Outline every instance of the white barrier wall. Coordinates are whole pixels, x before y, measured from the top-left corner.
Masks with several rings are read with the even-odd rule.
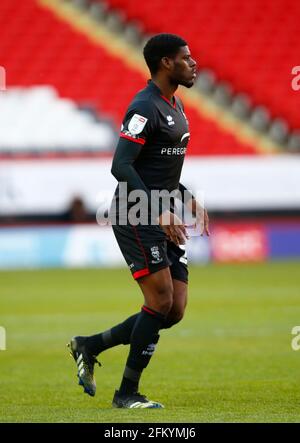
[[[287,155],[283,156],[208,157],[187,157],[184,166],[181,182],[194,191],[204,191],[207,208],[215,210],[274,208],[300,208],[300,156]],[[110,199],[116,186],[116,181],[110,172],[111,158],[95,159],[35,160],[0,161],[0,213],[14,215],[36,213],[52,213],[64,211],[74,196],[80,196],[90,210],[96,210],[103,199]]]

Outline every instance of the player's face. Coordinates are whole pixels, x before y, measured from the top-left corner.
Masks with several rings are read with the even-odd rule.
[[[174,59],[173,68],[171,72],[171,81],[178,85],[182,85],[189,88],[193,86],[196,76],[196,70],[197,64],[195,60],[191,56],[191,54],[188,46],[184,46],[179,49],[178,53]]]

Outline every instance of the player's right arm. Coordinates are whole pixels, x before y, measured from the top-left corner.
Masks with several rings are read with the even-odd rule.
[[[152,110],[148,102],[139,102],[138,104],[129,108],[123,121],[119,141],[117,145],[112,164],[111,172],[119,182],[126,182],[129,191],[140,190],[144,190],[148,197],[149,201],[151,201],[151,195],[149,190],[139,175],[134,167],[134,163],[141,151],[148,138],[152,135],[155,130],[155,122]]]
[[[126,182],[129,191],[140,190],[144,190],[148,197],[148,201],[151,202],[151,193],[136,170],[134,164],[148,138],[153,136],[157,127],[157,123],[149,102],[140,102],[139,106],[135,106],[129,109],[123,122],[119,141],[117,145],[112,164],[111,172],[119,182]],[[185,240],[184,236],[185,228],[180,220],[176,219],[174,214],[164,211],[162,205],[160,205],[158,214],[155,215],[162,228],[170,240],[177,244],[183,244]]]

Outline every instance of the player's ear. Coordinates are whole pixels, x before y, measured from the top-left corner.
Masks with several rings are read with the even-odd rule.
[[[167,57],[163,57],[161,60],[162,65],[165,69],[170,70],[174,69],[173,68],[173,60],[171,58]]]

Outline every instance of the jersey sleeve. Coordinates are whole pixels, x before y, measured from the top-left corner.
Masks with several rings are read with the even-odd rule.
[[[144,145],[153,135],[155,131],[157,126],[156,121],[155,111],[151,102],[141,101],[133,104],[129,107],[123,120],[120,134],[120,138],[124,138],[141,145]]]
[[[156,125],[153,117],[153,113],[148,103],[143,103],[138,106],[130,107],[127,112],[122,125],[120,136],[113,159],[111,170],[111,172],[118,181],[127,183],[129,191],[138,190],[144,190],[148,197],[148,201],[151,206],[151,193],[137,172],[134,166],[134,162],[138,157],[146,142],[154,133]],[[158,217],[162,211],[162,207],[160,204],[156,215],[155,210],[153,216]]]

